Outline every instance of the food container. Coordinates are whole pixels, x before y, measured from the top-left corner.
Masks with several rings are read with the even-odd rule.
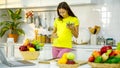
[[[117,64],[113,63],[115,64],[103,63],[98,63],[88,62],[89,65],[93,68],[120,68],[120,64]]]
[[[23,59],[26,60],[34,60],[38,59],[40,52],[41,51],[32,51],[34,52],[26,51],[20,51],[22,56],[23,56]]]
[[[114,39],[112,38],[107,38],[106,41],[106,45],[111,45],[111,47],[114,43]]]

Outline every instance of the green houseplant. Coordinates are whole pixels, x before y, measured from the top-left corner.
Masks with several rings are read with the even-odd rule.
[[[22,9],[18,9],[14,10],[10,9],[7,9],[8,17],[9,15],[10,20],[6,21],[4,21],[0,22],[0,28],[1,26],[0,33],[0,37],[4,37],[3,36],[7,31],[11,32],[7,35],[9,36],[7,37],[14,38],[14,40],[16,43],[19,35],[24,35],[25,34],[24,30],[20,27],[23,22],[22,20],[21,22],[21,17],[22,19],[21,15]]]

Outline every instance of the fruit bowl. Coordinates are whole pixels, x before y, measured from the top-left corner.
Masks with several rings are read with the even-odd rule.
[[[59,68],[78,68],[79,64],[58,64]]]
[[[100,63],[88,62],[89,65],[93,68],[120,68],[120,63],[114,64],[116,63],[111,64],[107,63]]]
[[[26,60],[35,60],[39,57],[40,53],[40,51],[32,51],[34,52],[26,51],[20,51],[22,56],[23,56],[23,59]]]

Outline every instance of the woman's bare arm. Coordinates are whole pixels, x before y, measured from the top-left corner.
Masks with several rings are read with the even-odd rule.
[[[71,31],[74,37],[77,38],[78,38],[79,30],[79,25],[75,26],[73,25],[68,27]]]
[[[57,28],[55,27],[54,26],[53,31],[51,37],[53,38],[57,38],[57,34],[56,31],[57,33]]]

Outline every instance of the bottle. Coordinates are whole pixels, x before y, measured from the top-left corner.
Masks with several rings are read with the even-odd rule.
[[[10,59],[14,58],[14,39],[12,38],[7,38],[7,49],[6,53],[7,51],[6,56],[9,60]]]
[[[105,40],[103,36],[101,38],[101,45],[104,45],[105,44]]]
[[[101,39],[99,35],[97,38],[97,45],[100,45],[101,44],[100,39]]]

